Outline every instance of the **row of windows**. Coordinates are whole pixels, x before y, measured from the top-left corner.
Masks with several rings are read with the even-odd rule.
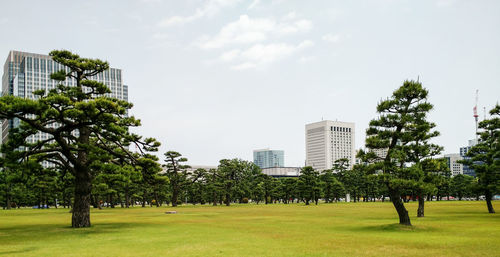
[[[351,128],[341,127],[331,126],[331,131],[342,132],[351,132]]]

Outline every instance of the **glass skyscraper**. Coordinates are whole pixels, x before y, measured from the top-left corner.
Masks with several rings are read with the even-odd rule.
[[[67,78],[64,82],[56,81],[49,78],[52,73],[63,69],[68,71],[68,68],[59,64],[52,60],[50,56],[46,55],[16,51],[10,51],[7,59],[4,65],[4,72],[2,78],[2,95],[12,95],[30,99],[35,99],[33,92],[42,89],[48,91],[54,88],[59,84],[63,84],[67,86],[72,86],[76,85],[76,80]],[[128,101],[128,86],[123,84],[122,77],[122,70],[114,68],[109,69],[89,79],[104,83],[110,88],[111,92],[108,96],[123,100]],[[0,142],[1,144],[8,139],[9,129],[19,126],[19,121],[15,119],[10,120],[5,120],[1,121],[2,128]],[[29,137],[27,142],[34,142],[47,139],[49,135],[42,133],[38,133]]]
[[[255,150],[253,151],[253,155],[254,163],[261,168],[283,167],[284,167],[284,151],[282,150],[277,150],[263,149],[261,150]]]

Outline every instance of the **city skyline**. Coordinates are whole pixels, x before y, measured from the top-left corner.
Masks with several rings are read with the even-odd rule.
[[[69,49],[84,57],[104,59],[124,71],[124,82],[130,86],[129,99],[135,106],[130,112],[142,121],[139,134],[155,137],[163,144],[158,155],[169,150],[178,151],[188,158],[190,164],[215,165],[223,158],[238,158],[252,160],[252,150],[265,145],[287,152],[287,166],[303,166],[305,160],[304,125],[324,119],[354,122],[356,127],[355,149],[363,148],[367,122],[376,117],[375,108],[378,101],[387,97],[406,79],[419,79],[430,92],[430,101],[435,107],[429,116],[442,134],[433,141],[445,147],[444,153],[457,153],[474,135],[475,127],[472,109],[475,101],[475,90],[479,89],[479,117],[483,119],[483,106],[488,110],[500,99],[500,65],[499,2],[487,1],[368,1],[361,4],[320,1],[313,6],[297,1],[186,1],[136,0],[104,3],[93,1],[65,3],[51,2],[6,1],[0,4],[1,10],[26,10],[22,12],[5,12],[0,20],[0,34],[6,35],[0,43],[0,59],[5,60],[10,50],[47,54],[54,49]]]

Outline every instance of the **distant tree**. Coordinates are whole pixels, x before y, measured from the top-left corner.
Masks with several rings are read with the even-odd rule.
[[[471,176],[460,174],[458,174],[451,179],[451,191],[453,196],[458,198],[460,201],[465,196],[471,195],[471,186],[473,183],[474,178]]]
[[[211,202],[213,206],[217,206],[217,203],[221,195],[223,194],[222,189],[223,184],[222,186],[221,178],[218,173],[218,169],[209,169],[205,174],[205,180],[207,184],[207,192],[209,201]]]
[[[490,112],[491,118],[484,120],[479,123],[480,132],[478,133],[480,137],[478,144],[472,147],[467,154],[470,158],[462,161],[462,163],[467,165],[474,170],[478,178],[478,184],[485,196],[488,210],[489,213],[496,213],[491,202],[493,195],[500,191],[500,109],[500,105],[497,104]]]
[[[307,166],[302,169],[299,178],[298,185],[298,189],[304,199],[305,204],[308,205],[311,200],[315,201],[319,196],[317,196],[318,192],[319,184],[319,172],[315,171],[311,166]]]
[[[296,199],[297,183],[297,178],[283,178],[282,181],[282,190],[284,203],[286,204],[290,203],[291,200],[292,204],[295,197]]]
[[[169,184],[169,178],[159,173],[162,171],[162,170],[157,157],[151,154],[144,154],[138,158],[137,157],[136,168],[141,174],[140,181],[138,181],[139,187],[138,194],[142,201],[142,207],[145,207],[148,200],[157,199],[159,194],[162,192],[165,185]]]
[[[183,164],[183,163],[187,162],[187,158],[182,157],[180,153],[173,151],[169,151],[165,153],[166,160],[165,158],[166,165],[163,166],[166,168],[166,173],[168,177],[170,182],[170,186],[172,194],[172,206],[177,206],[179,199],[179,195],[190,185],[196,181],[204,175],[202,174],[189,174],[187,170],[191,166]]]
[[[221,192],[223,195],[226,206],[229,206],[234,199],[233,197],[237,195],[241,198],[243,195],[241,194],[242,188],[246,188],[244,193],[250,195],[251,193],[248,187],[251,180],[261,173],[260,168],[252,162],[236,159],[222,159],[218,167],[218,175],[220,179],[222,184],[222,188]]]

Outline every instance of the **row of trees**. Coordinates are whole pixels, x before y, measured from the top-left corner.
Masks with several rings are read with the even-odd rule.
[[[127,208],[139,204],[143,207],[148,206],[160,206],[164,204],[175,206],[181,203],[202,204],[224,204],[253,202],[258,204],[303,202],[307,205],[312,202],[317,203],[321,200],[327,203],[345,201],[346,194],[350,195],[352,201],[384,201],[389,194],[379,175],[374,174],[367,165],[357,165],[351,170],[347,169],[347,159],[338,160],[333,169],[319,172],[309,167],[303,167],[300,177],[274,178],[262,173],[259,167],[250,162],[237,159],[222,160],[218,168],[209,170],[201,169],[190,171],[189,166],[182,163],[188,160],[176,152],[170,151],[165,154],[164,172],[159,167],[155,156],[140,159],[137,166],[126,165],[122,167],[115,165],[103,165],[96,174],[92,182],[91,204],[96,208],[108,207],[113,208],[117,205]],[[9,169],[1,173],[0,182],[0,205],[4,208],[27,206],[55,206],[71,207],[74,187],[72,173],[54,168],[43,168],[38,162],[24,162],[15,169]],[[426,180],[431,188],[425,196],[428,200],[434,198],[438,200],[452,196],[461,200],[465,197],[477,199],[482,194],[477,179],[466,175],[459,175],[449,179],[446,168],[442,173],[429,175]],[[418,192],[413,188],[409,188],[402,193],[403,201],[418,200]],[[437,160],[442,164],[446,160]]]
[[[103,204],[113,207],[118,203],[125,207],[139,203],[143,206],[170,203],[175,206],[183,199],[193,203],[230,204],[236,202],[244,203],[250,200],[260,203],[303,201],[308,204],[324,198],[326,202],[337,201],[347,192],[355,201],[389,197],[398,213],[401,224],[412,225],[404,203],[410,198],[419,200],[418,216],[423,218],[425,199],[440,198],[454,191],[459,195],[482,194],[486,195],[489,212],[494,212],[490,199],[498,191],[500,150],[500,106],[490,112],[492,119],[481,122],[481,142],[469,152],[471,159],[464,161],[478,173],[478,181],[465,177],[454,178],[451,182],[446,177],[446,165],[443,160],[432,158],[441,152],[442,147],[431,143],[431,139],[439,135],[434,123],[427,121],[427,115],[433,107],[427,100],[428,92],[418,81],[406,81],[388,98],[380,102],[377,107],[378,117],[369,123],[366,142],[367,148],[388,150],[386,155],[378,156],[372,152],[360,152],[359,156],[365,163],[348,170],[345,160],[338,161],[331,171],[318,172],[309,167],[303,168],[300,178],[275,179],[265,175],[252,163],[236,159],[221,161],[217,169],[188,172],[187,159],[172,151],[165,154],[165,168],[163,172],[154,153],[160,145],[154,138],[143,138],[130,132],[129,128],[140,126],[140,121],[127,114],[133,104],[107,96],[110,91],[106,85],[94,80],[95,76],[109,68],[108,63],[97,59],[88,59],[64,50],[51,52],[49,56],[66,68],[52,74],[51,79],[62,82],[50,91],[40,90],[34,92],[35,98],[24,98],[8,95],[0,97],[0,119],[12,119],[20,122],[20,127],[9,130],[9,139],[2,147],[0,182],[1,196],[6,208],[10,208],[14,202],[18,205],[36,204],[40,206],[58,203],[72,208],[72,227],[90,227],[90,207],[102,208]],[[46,135],[39,140],[26,140],[39,133]],[[43,168],[42,163],[51,163],[53,168]],[[75,84],[71,86],[63,84],[69,79]],[[129,148],[136,148],[139,152],[131,152]]]

